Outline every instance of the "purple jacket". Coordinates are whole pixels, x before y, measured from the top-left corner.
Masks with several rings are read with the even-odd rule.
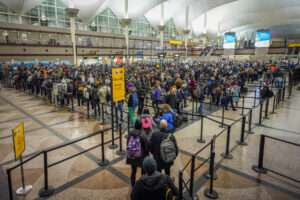
[[[155,96],[155,100],[161,100],[161,90],[160,89],[156,89],[155,87],[153,94]]]
[[[127,84],[125,90],[127,95],[129,92],[130,91],[128,91],[130,87],[133,87],[133,84],[131,83],[129,83]]]

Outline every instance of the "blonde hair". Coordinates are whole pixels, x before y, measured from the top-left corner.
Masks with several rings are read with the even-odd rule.
[[[163,112],[166,113],[170,112],[171,109],[170,105],[166,104],[163,104],[162,107]]]

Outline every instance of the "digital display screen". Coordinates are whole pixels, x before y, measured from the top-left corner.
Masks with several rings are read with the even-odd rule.
[[[234,49],[235,47],[235,41],[236,37],[235,34],[225,34],[224,37],[224,43],[223,48],[226,49]]]
[[[255,46],[256,48],[263,47],[269,47],[270,41],[270,31],[258,31],[260,32],[256,32],[255,42]]]

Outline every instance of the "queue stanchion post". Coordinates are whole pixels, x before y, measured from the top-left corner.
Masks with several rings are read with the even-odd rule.
[[[257,106],[256,105],[257,93],[256,89],[255,91],[254,94],[255,92],[254,97],[254,103],[253,107]]]
[[[266,171],[263,167],[264,149],[265,141],[265,135],[262,134],[260,138],[260,147],[259,152],[258,165],[256,166],[257,165],[252,166],[252,168],[255,172],[260,173],[267,173],[267,169]]]
[[[183,198],[183,172],[181,171],[179,171],[179,185],[178,183],[179,187],[178,186],[179,193],[179,200],[182,200]]]
[[[195,111],[197,114],[198,102],[196,98],[195,97],[196,104],[194,113]]]
[[[248,135],[249,134],[254,134],[254,132],[252,130],[252,115],[253,111],[254,110],[250,109],[248,117],[248,131],[246,131]]]
[[[245,97],[243,95],[242,100],[242,114],[241,112],[240,116],[244,116],[244,109]]]
[[[276,114],[275,110],[276,104],[277,94],[273,96],[273,101],[272,110],[271,114]]]
[[[53,187],[48,185],[48,168],[47,155],[47,151],[45,151],[43,152],[44,158],[44,188],[40,189],[39,194],[40,197],[45,197],[49,196],[55,191]]]
[[[210,154],[210,164],[209,169],[210,179],[209,177],[210,181],[210,188],[205,189],[204,193],[206,197],[212,199],[216,199],[218,198],[218,194],[213,188],[214,176],[213,178],[214,170],[214,165],[215,155],[214,148],[212,148],[212,150]],[[214,141],[212,140],[211,142],[214,147]]]
[[[32,190],[32,186],[30,185],[26,185],[25,187],[24,172],[22,161],[23,163],[22,155],[20,155],[20,159],[21,167],[20,165],[21,171],[21,176],[22,186],[16,190],[16,194],[21,196],[25,196],[27,194]]]
[[[234,157],[229,153],[230,143],[231,127],[232,126],[228,126],[227,129],[226,145],[225,153],[221,153],[221,156],[226,159],[231,159]]]
[[[105,155],[104,142],[104,132],[101,132],[101,149],[102,155],[100,163],[99,161],[99,166],[102,166],[103,167],[108,165],[109,164],[109,160],[105,159]]]
[[[249,145],[245,142],[245,128],[246,120],[246,116],[243,116],[242,118],[242,122],[241,131],[240,140],[236,142],[240,145],[243,146]]]
[[[263,103],[264,102],[260,103],[259,117],[259,122],[255,125],[260,126],[261,126],[262,122],[262,111],[263,107]]]
[[[202,114],[201,116],[201,121],[200,134],[200,138],[198,139],[197,140],[198,143],[205,143],[206,142],[203,138],[203,130],[204,126],[203,128],[204,123],[203,119],[204,121],[204,118]]]
[[[128,133],[126,136],[125,134],[125,138],[128,138],[128,135],[130,133],[130,117],[128,112],[127,115],[127,121]]]
[[[112,144],[108,147],[111,149],[115,149],[119,147],[117,146],[119,145],[115,144],[114,132],[115,128],[114,111],[114,106],[115,102],[112,102],[111,110],[111,114],[112,124],[111,123],[112,129],[111,131],[112,135],[111,133],[112,139]],[[119,117],[117,116],[116,116],[117,118]]]
[[[222,109],[222,123],[221,121],[222,124],[218,126],[221,128],[227,127],[224,125],[224,119],[225,111],[225,107],[223,104]]]
[[[194,200],[193,187],[194,189],[194,181],[195,165],[195,155],[192,155],[191,164],[190,180],[190,186],[189,190],[190,198],[191,196]]]
[[[209,170],[205,171],[203,175],[205,178],[210,179],[211,179],[211,175],[212,173],[213,175],[212,177],[215,181],[218,177],[214,170],[213,171],[211,174],[210,168]],[[216,135],[214,135],[212,140],[211,138],[211,143],[210,145],[211,149],[210,147],[210,152],[213,152],[215,147],[215,143]]]
[[[10,169],[6,169],[7,174],[8,182],[9,196],[10,200],[13,200],[13,191],[12,187],[11,174],[11,170]]]
[[[123,150],[122,137],[122,123],[120,123],[119,125],[118,123],[119,131],[119,150],[115,153],[118,155],[125,155],[126,153],[127,152]]]

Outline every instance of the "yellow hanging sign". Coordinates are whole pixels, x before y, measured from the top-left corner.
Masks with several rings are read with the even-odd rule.
[[[15,155],[15,159],[17,160],[22,153],[23,153],[25,149],[25,145],[24,130],[24,126],[23,121],[22,123],[17,126],[17,127],[12,130],[13,138],[14,149]]]
[[[121,101],[125,99],[125,89],[124,68],[112,68],[112,84],[113,96],[113,100],[114,102]]]

